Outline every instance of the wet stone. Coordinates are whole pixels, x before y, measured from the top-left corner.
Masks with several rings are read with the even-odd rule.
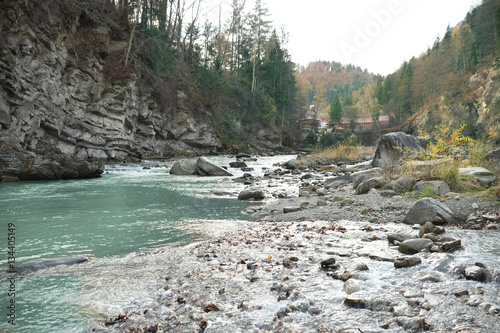
[[[401,257],[403,258],[399,258],[395,259],[394,263],[394,267],[397,268],[403,268],[415,266],[421,263],[421,258],[417,257]]]
[[[484,267],[480,267],[476,262],[476,265],[466,267],[465,270],[464,275],[467,280],[472,280],[482,282],[487,282],[491,280],[491,275],[488,270]]]
[[[344,291],[349,295],[354,293],[360,291],[360,287],[358,283],[355,280],[351,279],[344,283]]]
[[[349,307],[354,308],[366,308],[367,304],[368,303],[366,299],[362,297],[353,296],[349,296],[344,300],[344,304]]]
[[[440,282],[440,278],[437,274],[430,272],[425,272],[419,276],[418,279],[419,281],[424,282],[433,282],[435,283]]]
[[[339,267],[334,258],[330,258],[326,260],[325,260],[320,263],[322,271],[323,270],[328,271],[337,270]]]
[[[461,247],[461,240],[453,240],[451,241],[445,242],[440,245],[440,248],[445,252],[449,252],[457,249]]]
[[[405,234],[399,233],[397,234],[393,233],[387,235],[387,240],[392,244],[401,243],[406,240],[410,239],[414,239],[415,237],[409,234]]]
[[[393,257],[385,253],[380,253],[382,254],[370,254],[369,257],[370,259],[378,261],[389,262],[394,262],[395,260]]]
[[[301,210],[301,207],[284,207],[283,209],[283,213],[290,213],[297,212]]]
[[[398,250],[403,253],[408,254],[414,254],[419,252],[425,249],[429,249],[432,245],[432,241],[428,239],[409,239],[404,241],[399,245],[399,246]]]

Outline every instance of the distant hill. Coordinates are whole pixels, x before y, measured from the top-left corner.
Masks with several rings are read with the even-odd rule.
[[[342,99],[350,93],[356,96],[356,92],[360,92],[362,88],[374,82],[376,76],[369,72],[353,65],[344,65],[338,62],[320,61],[310,63],[305,67],[300,68],[298,78],[302,83],[305,88],[310,105],[315,105],[319,115],[328,119],[328,114],[329,106],[336,94]]]

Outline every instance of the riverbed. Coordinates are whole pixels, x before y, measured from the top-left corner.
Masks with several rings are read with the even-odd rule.
[[[495,276],[500,272],[498,230],[478,231],[447,227],[445,235],[462,240],[462,247],[451,253],[420,253],[421,265],[397,270],[392,262],[402,254],[386,240],[389,233],[419,233],[416,229],[383,216],[370,223],[362,218],[354,221],[340,219],[343,208],[326,205],[314,218],[274,222],[271,215],[261,222],[242,212],[259,211],[260,206],[235,199],[245,186],[231,177],[170,176],[168,171],[173,162],[147,162],[134,165],[110,165],[101,179],[61,182],[30,182],[0,187],[2,214],[15,224],[18,247],[17,259],[19,264],[30,260],[80,254],[88,255],[92,261],[74,266],[61,266],[34,273],[20,275],[16,283],[18,308],[15,331],[5,320],[0,323],[0,331],[13,332],[123,332],[129,330],[167,332],[382,332],[400,332],[426,330],[449,332],[499,332],[499,283],[464,280],[456,272],[456,268],[481,263]],[[297,196],[302,173],[288,173],[265,180],[259,177],[292,156],[258,157],[248,163],[252,174],[268,195],[267,202],[286,196]],[[321,269],[321,261],[334,259],[340,272],[355,264],[365,264],[368,270],[358,271],[346,282],[333,277],[332,272]],[[217,157],[216,163],[227,165],[234,157]],[[231,169],[236,177],[243,176],[243,170]],[[357,306],[347,306],[356,301]]]

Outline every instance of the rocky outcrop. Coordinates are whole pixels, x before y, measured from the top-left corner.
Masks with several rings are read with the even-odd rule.
[[[51,145],[38,144],[34,152],[30,152],[18,146],[0,141],[0,174],[3,178],[14,177],[20,180],[48,180],[65,179],[88,178],[98,177],[104,172],[104,167],[102,163],[98,161],[88,161],[75,157],[71,157],[62,153],[59,149]]]
[[[417,140],[413,137],[403,132],[396,132],[383,135],[380,139],[371,166],[385,168],[393,168],[398,165],[399,161],[407,149],[418,150],[421,148]]]
[[[143,158],[149,156],[171,156],[178,153],[196,155],[214,153],[221,146],[214,131],[209,111],[202,107],[194,108],[190,96],[174,88],[165,91],[171,96],[171,102],[159,106],[156,88],[147,84],[136,74],[130,73],[126,80],[107,75],[113,55],[124,55],[127,48],[127,39],[121,40],[110,28],[93,26],[83,10],[65,7],[69,4],[60,4],[68,11],[63,13],[44,5],[44,1],[10,1],[0,8],[0,38],[2,45],[0,49],[0,139],[13,141],[13,146],[21,148],[19,155],[28,154],[30,159],[40,143],[52,146],[63,155],[84,160],[100,159],[121,160]],[[10,159],[12,163],[23,163],[24,159],[17,161]],[[15,164],[10,164],[6,168],[13,169]]]

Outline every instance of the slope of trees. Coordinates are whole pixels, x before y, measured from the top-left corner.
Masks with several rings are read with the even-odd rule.
[[[331,103],[336,95],[341,99],[343,99],[350,94],[351,98],[349,106],[353,105],[352,96],[355,95],[356,103],[362,89],[374,80],[375,76],[367,71],[352,65],[343,65],[337,62],[318,61],[309,63],[307,67],[301,67],[299,76],[301,80],[306,81],[302,84],[307,86],[308,104],[315,105],[319,115],[328,118]],[[351,109],[352,113],[362,113]]]
[[[269,18],[269,13],[263,0],[246,1],[242,0],[231,0],[229,17],[223,20],[221,14],[229,8],[222,8],[222,1],[218,7],[218,22],[207,20],[203,0],[70,0],[75,7],[86,8],[87,16],[97,25],[105,24],[118,32],[116,38],[128,40],[128,48],[108,59],[106,69],[109,80],[127,79],[134,71],[156,89],[155,93],[164,110],[169,110],[168,105],[176,102],[176,90],[182,90],[202,116],[208,112],[213,122],[218,128],[219,136],[229,145],[251,141],[248,134],[264,128],[280,136],[282,143],[290,143],[300,130],[299,118],[303,115],[306,103],[299,92],[294,67],[286,48],[286,34],[275,30]],[[106,15],[95,15],[104,8],[108,9]]]
[[[377,100],[386,114],[393,112],[399,125],[405,125],[407,130],[411,130],[414,119],[426,113],[428,118],[427,125],[429,130],[440,121],[440,116],[437,111],[444,99],[448,105],[457,105],[453,117],[456,124],[467,123],[474,125],[476,120],[474,102],[474,92],[469,85],[469,80],[476,72],[489,67],[500,57],[500,0],[483,0],[482,4],[472,9],[461,23],[454,28],[448,27],[442,39],[437,38],[431,47],[418,58],[413,58],[407,62],[403,63],[399,70],[383,78],[379,78],[374,85],[374,91],[372,98]],[[485,130],[468,126],[469,135],[478,135]]]

